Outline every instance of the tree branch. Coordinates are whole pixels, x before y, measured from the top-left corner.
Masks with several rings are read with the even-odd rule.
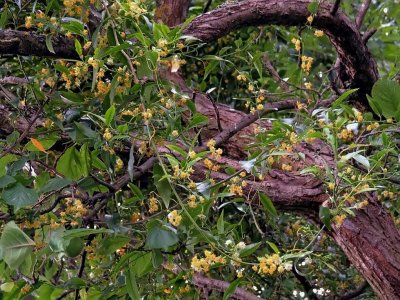
[[[46,36],[32,31],[4,30],[0,30],[0,54],[18,55],[27,56],[56,57],[80,59],[74,47],[74,41],[61,36],[55,37],[52,38],[52,43],[55,53],[51,53],[47,48],[46,43]]]
[[[267,53],[265,53],[262,58],[262,61],[265,67],[269,73],[278,84],[284,92],[289,92],[290,89],[288,84],[281,78],[276,70],[271,63]]]
[[[225,4],[214,10],[206,14],[201,15],[194,19],[186,28],[183,33],[187,35],[193,36],[205,42],[214,40],[236,29],[248,26],[257,26],[270,24],[288,26],[300,26],[305,24],[309,13],[307,7],[310,1],[300,0],[277,1],[269,0],[250,0],[248,1],[242,1],[231,4]],[[330,39],[338,54],[339,59],[344,67],[339,76],[345,86],[355,87],[359,88],[359,99],[355,100],[363,107],[368,108],[369,106],[365,95],[369,93],[378,76],[376,64],[366,46],[362,43],[362,39],[358,29],[350,19],[339,9],[334,17],[330,14],[333,5],[323,1],[320,6],[318,12],[314,18],[312,26],[325,32]]]
[[[365,0],[362,4],[356,18],[356,25],[358,29],[360,29],[364,20],[366,14],[369,8],[371,1],[372,0]]]
[[[229,287],[230,283],[228,282],[223,281],[215,279],[205,277],[202,275],[198,273],[197,273],[193,275],[193,283],[197,286],[203,288],[205,288],[219,291],[223,293]],[[231,295],[231,297],[236,299],[243,300],[260,300],[260,298],[242,288],[236,288],[234,292]]]

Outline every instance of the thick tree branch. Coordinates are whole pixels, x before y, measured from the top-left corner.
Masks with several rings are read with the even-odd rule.
[[[236,29],[246,26],[255,26],[271,24],[289,26],[297,26],[304,25],[309,14],[307,7],[310,1],[300,0],[278,1],[250,0],[246,1],[236,2],[232,4],[225,4],[214,10],[206,14],[201,15],[192,21],[184,31],[184,34],[193,36],[207,42],[218,38]],[[368,105],[365,95],[369,93],[378,76],[376,64],[366,46],[362,43],[362,39],[358,29],[350,19],[339,9],[334,17],[331,14],[332,4],[325,2],[320,5],[319,10],[312,23],[313,26],[324,31],[330,39],[338,54],[339,59],[344,67],[339,76],[342,82],[347,86],[359,88],[359,94],[360,98],[358,103],[366,109]]]
[[[79,59],[79,57],[75,50],[74,41],[61,36],[55,37],[52,38],[52,44],[54,49],[54,53],[51,53],[46,46],[46,36],[32,31],[2,30],[0,30],[0,54],[18,55],[27,56],[57,57],[66,58],[72,58]]]

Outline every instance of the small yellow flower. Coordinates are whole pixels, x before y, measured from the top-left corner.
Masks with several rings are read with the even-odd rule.
[[[103,138],[107,141],[111,140],[113,136],[109,129],[110,128],[106,128],[104,134],[103,133]]]
[[[317,37],[322,37],[324,34],[325,33],[321,30],[315,30],[314,35]]]
[[[176,227],[180,225],[182,218],[182,217],[178,212],[177,210],[174,210],[168,214],[168,220],[172,225]]]
[[[311,15],[307,17],[307,23],[311,25],[312,21],[313,22],[314,17],[315,16]]]
[[[179,136],[179,132],[177,130],[173,130],[171,134],[173,137],[178,137]]]

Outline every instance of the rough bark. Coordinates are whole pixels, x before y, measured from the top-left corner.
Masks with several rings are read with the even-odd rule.
[[[49,51],[46,45],[46,36],[32,31],[4,30],[0,30],[0,55],[3,54],[29,56],[51,57],[72,58],[78,59],[79,57],[75,49],[74,41],[61,36],[51,38],[54,51],[53,53]]]
[[[226,4],[208,13],[199,16],[192,21],[184,31],[184,34],[193,36],[207,42],[214,40],[236,29],[248,26],[254,26],[271,24],[289,26],[302,26],[306,24],[306,19],[310,14],[307,7],[311,1],[299,0],[280,1],[276,0],[250,0]],[[355,24],[339,9],[335,15],[331,15],[332,3],[322,2],[311,26],[324,31],[330,39],[344,68],[339,75],[342,82],[348,87],[359,88],[359,105],[367,109],[368,105],[365,94],[369,94],[374,83],[378,77],[376,64],[368,49],[364,44],[360,33]]]
[[[155,20],[158,22],[162,22],[167,25],[171,27],[181,24],[185,20],[189,6],[190,1],[184,0],[156,0],[157,8],[155,14]]]
[[[400,233],[394,224],[390,215],[382,208],[380,204],[370,203],[366,208],[357,211],[356,217],[347,217],[341,227],[333,229],[332,234],[335,241],[342,249],[349,259],[365,278],[371,286],[380,299],[400,299]]]

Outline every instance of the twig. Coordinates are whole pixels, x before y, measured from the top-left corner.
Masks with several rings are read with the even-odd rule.
[[[209,12],[208,11],[211,5],[212,1],[213,0],[208,0],[203,10],[203,13]]]
[[[362,40],[365,45],[372,36],[373,35],[377,32],[377,28],[372,28],[368,30],[363,34],[362,39]]]
[[[290,89],[288,84],[281,78],[276,70],[271,63],[269,58],[267,54],[265,53],[262,58],[262,61],[265,67],[269,73],[274,79],[278,84],[284,92],[289,92]]]
[[[332,16],[336,15],[337,12],[339,8],[340,4],[340,0],[336,0],[330,12],[330,13]]]
[[[29,83],[29,80],[25,78],[23,78],[12,76],[5,76],[7,77],[0,78],[0,84],[11,84],[24,85]]]
[[[339,298],[337,299],[340,300],[349,300],[354,298],[362,294],[366,289],[369,285],[367,281],[364,281],[357,289],[346,294]]]
[[[206,95],[209,99],[212,104],[213,105],[216,116],[217,125],[219,133],[223,131],[220,120],[220,116],[218,107],[215,102],[209,94],[206,94]]]
[[[360,9],[357,15],[356,20],[356,26],[359,30],[360,29],[364,20],[366,14],[369,8],[371,1],[372,0],[365,0],[362,4]]]

